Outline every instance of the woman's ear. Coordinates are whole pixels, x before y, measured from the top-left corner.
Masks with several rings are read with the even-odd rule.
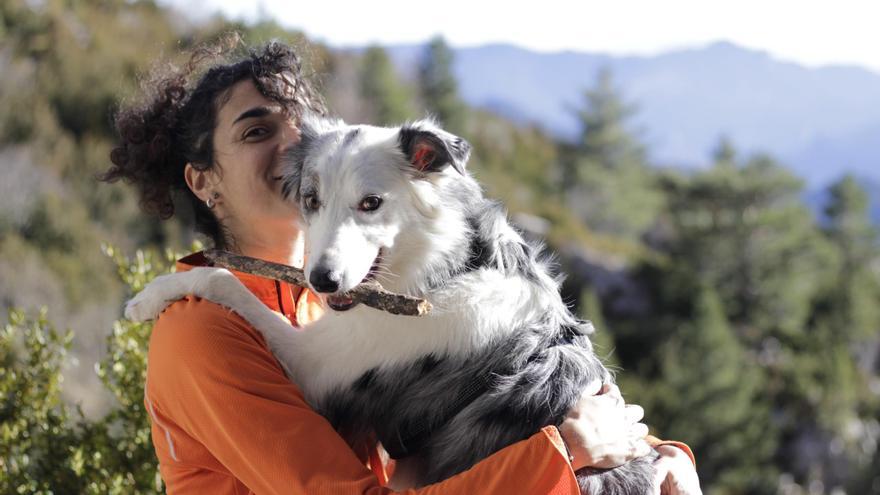
[[[184,173],[186,184],[196,197],[203,202],[206,202],[214,196],[214,190],[215,182],[213,179],[213,171],[209,169],[201,170],[194,167],[191,163],[186,163]]]

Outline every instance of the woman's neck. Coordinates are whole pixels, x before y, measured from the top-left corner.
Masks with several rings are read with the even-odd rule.
[[[293,233],[282,235],[262,237],[244,235],[233,239],[229,244],[229,249],[241,255],[296,267],[302,268],[304,259],[304,233],[297,229]]]

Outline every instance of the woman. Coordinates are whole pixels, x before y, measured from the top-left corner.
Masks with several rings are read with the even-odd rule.
[[[257,331],[236,315],[210,302],[192,297],[173,303],[156,322],[151,339],[144,401],[152,419],[152,437],[168,493],[389,493],[385,469],[373,445],[348,446],[329,424],[306,404],[298,387],[289,382]],[[295,206],[281,199],[279,175],[281,153],[300,139],[296,123],[304,111],[324,113],[322,104],[301,73],[299,60],[289,46],[271,43],[235,63],[213,65],[195,82],[199,69],[225,50],[217,46],[198,49],[185,68],[158,73],[145,85],[143,102],[121,110],[116,122],[121,141],[111,154],[112,167],[102,177],[109,182],[122,178],[138,187],[143,207],[166,220],[175,212],[174,195],[194,209],[196,229],[211,239],[216,246],[250,256],[301,267],[302,263],[302,233],[297,226]],[[648,452],[640,406],[625,406],[617,389],[597,384],[572,411],[558,430],[551,426],[499,452],[452,479],[410,493],[578,493],[573,471],[586,466],[611,467]],[[268,306],[298,326],[320,316],[320,304],[310,291],[244,274],[236,276]],[[667,484],[667,492],[675,494],[675,485],[684,483],[681,493],[694,493],[695,473],[685,450],[662,444],[657,484]],[[178,271],[206,263],[198,252],[178,262]]]

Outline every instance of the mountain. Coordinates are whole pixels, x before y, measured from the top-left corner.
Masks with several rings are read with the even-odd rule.
[[[535,123],[562,139],[574,137],[578,128],[572,110],[582,104],[583,89],[593,86],[598,70],[608,67],[626,99],[638,106],[633,124],[648,147],[655,164],[696,167],[705,164],[720,136],[727,136],[743,153],[768,152],[783,161],[812,188],[821,187],[848,171],[880,181],[880,74],[856,67],[809,68],[774,58],[766,53],[722,42],[698,48],[669,52],[655,56],[623,57],[577,52],[539,53],[508,45],[492,45],[456,49],[455,69],[463,98],[472,105],[492,110],[520,123]],[[388,50],[401,72],[412,74],[421,52],[420,46],[393,46]]]

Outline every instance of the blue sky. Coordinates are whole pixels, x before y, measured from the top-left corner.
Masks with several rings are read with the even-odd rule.
[[[540,51],[576,50],[620,54],[649,54],[725,40],[750,48],[767,51],[777,57],[810,66],[837,64],[858,65],[880,72],[880,0],[749,0],[727,1],[703,0],[573,0],[509,1],[447,0],[434,1],[374,0],[363,2],[272,0],[160,0],[182,10],[200,15],[218,11],[237,19],[274,18],[287,27],[301,29],[313,38],[335,45],[362,45],[374,42],[385,44],[420,42],[440,33],[454,46],[470,46],[494,42],[505,42]]]

